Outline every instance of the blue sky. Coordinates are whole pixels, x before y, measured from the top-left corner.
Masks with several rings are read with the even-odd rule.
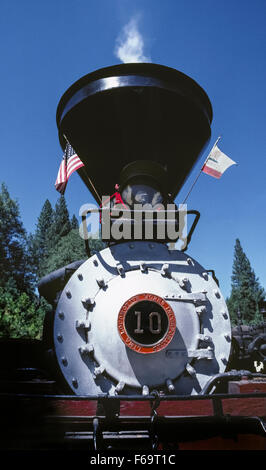
[[[188,251],[194,257],[207,269],[215,268],[225,297],[230,294],[233,253],[235,238],[239,239],[262,285],[266,288],[266,220],[265,216],[266,196],[265,180],[266,170],[266,99],[266,2],[262,0],[200,0],[97,0],[47,0],[43,2],[32,0],[1,0],[0,49],[1,59],[0,92],[1,171],[0,180],[7,184],[11,196],[18,199],[25,228],[33,232],[44,201],[48,198],[54,206],[58,196],[54,184],[62,155],[57,136],[55,117],[58,101],[66,89],[80,77],[98,68],[121,62],[115,54],[117,40],[126,25],[134,18],[143,42],[143,54],[153,62],[175,68],[192,77],[205,89],[212,103],[214,115],[211,142],[175,201],[181,203],[215,140],[221,134],[220,149],[239,164],[228,169],[219,181],[202,173],[188,201],[188,207],[201,211],[201,218]],[[94,201],[77,174],[73,174],[68,184],[66,198],[70,213],[78,216],[79,206]]]

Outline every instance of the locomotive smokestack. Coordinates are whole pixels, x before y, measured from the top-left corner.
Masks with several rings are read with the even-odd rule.
[[[95,188],[99,195],[112,194],[116,183],[120,183],[119,176],[122,169],[139,167],[132,162],[145,162],[139,164],[154,173],[159,168],[166,182],[168,192],[175,198],[197,160],[200,153],[209,140],[211,132],[212,108],[209,98],[201,87],[191,78],[172,68],[150,63],[135,63],[118,65],[101,69],[84,76],[70,87],[60,100],[57,111],[57,121],[60,143],[65,148],[65,135],[86,166],[77,171],[91,192],[95,197]]]

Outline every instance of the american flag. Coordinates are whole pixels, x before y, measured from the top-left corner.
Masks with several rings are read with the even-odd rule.
[[[69,143],[67,143],[64,154],[63,159],[60,166],[55,184],[56,189],[62,194],[64,194],[67,184],[69,178],[73,172],[84,166],[84,165],[72,147]]]

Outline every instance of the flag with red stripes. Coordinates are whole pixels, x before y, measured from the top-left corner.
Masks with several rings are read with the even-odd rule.
[[[60,166],[55,184],[56,190],[63,194],[64,194],[67,184],[69,178],[73,172],[84,166],[84,163],[80,159],[72,147],[69,143],[67,143],[64,154],[63,159]]]
[[[212,176],[219,179],[226,170],[231,166],[237,163],[231,159],[219,149],[217,145],[215,145],[212,149],[205,163],[202,168],[202,172],[203,172]]]

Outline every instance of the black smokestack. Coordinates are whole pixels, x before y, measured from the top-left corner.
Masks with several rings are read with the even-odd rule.
[[[112,194],[115,184],[119,182],[119,176],[122,169],[133,162],[141,160],[156,162],[162,166],[166,172],[168,191],[175,197],[181,188],[203,149],[208,142],[211,134],[212,109],[210,101],[203,89],[191,78],[172,68],[150,63],[135,63],[118,65],[101,69],[84,76],[70,87],[60,100],[57,111],[57,122],[61,146],[65,148],[65,135],[85,165],[85,169],[81,168],[78,172],[94,196],[95,192],[88,179],[88,175],[99,195]]]

